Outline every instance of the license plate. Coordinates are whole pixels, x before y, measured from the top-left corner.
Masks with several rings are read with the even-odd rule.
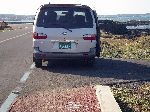
[[[59,42],[59,49],[71,49],[71,42]]]

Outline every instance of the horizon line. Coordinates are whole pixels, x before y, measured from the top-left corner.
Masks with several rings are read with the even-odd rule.
[[[108,16],[115,15],[137,15],[150,14],[150,13],[124,13],[120,14],[97,14],[100,15]],[[3,14],[0,13],[0,15],[16,15],[29,16],[34,16],[36,14],[13,14],[9,13],[11,14],[7,13]]]

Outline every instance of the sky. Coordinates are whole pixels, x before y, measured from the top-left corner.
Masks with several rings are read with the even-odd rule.
[[[67,4],[65,3],[72,4],[78,4],[89,5],[89,6],[97,11],[98,15],[107,15],[124,14],[139,14],[150,13],[150,0],[0,0],[0,14],[9,14],[26,15],[34,15],[38,7],[42,5],[42,4],[46,4],[50,2],[51,3],[57,3],[62,4],[60,3]]]

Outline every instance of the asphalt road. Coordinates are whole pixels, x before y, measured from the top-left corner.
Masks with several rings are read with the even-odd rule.
[[[44,63],[42,68],[34,68],[28,79],[22,87],[21,95],[32,94],[37,91],[50,90],[58,89],[63,88],[73,88],[86,86],[91,85],[98,85],[100,84],[107,85],[120,82],[136,81],[141,80],[150,80],[150,61],[129,60],[113,59],[100,59],[96,58],[96,64],[92,67],[85,66],[82,62],[63,61]],[[32,59],[32,39],[31,34],[32,28],[31,24],[26,27],[12,31],[2,32],[0,34],[0,41],[3,43],[0,43],[0,105],[1,105],[13,89],[19,85],[19,82],[24,73],[29,70],[30,66],[33,64]]]
[[[32,26],[30,25],[26,25],[26,27],[23,27],[16,30],[8,31],[4,32],[0,32],[0,105],[1,105],[13,89],[17,86],[19,81],[23,74],[29,67],[32,63],[32,34],[31,36]]]

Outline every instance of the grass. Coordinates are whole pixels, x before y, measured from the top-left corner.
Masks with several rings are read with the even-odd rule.
[[[119,87],[121,88],[114,87],[112,88],[115,98],[119,105],[122,111],[123,112],[150,112],[150,83],[146,83],[148,84],[142,84],[136,87],[131,88],[123,87]]]
[[[102,36],[101,41],[101,46],[102,50],[101,55],[103,57],[112,58],[116,58],[131,59],[148,60],[150,60],[150,36],[145,36],[139,37],[132,39],[127,39],[123,38],[121,39],[117,36],[109,36],[109,38],[103,38]]]

